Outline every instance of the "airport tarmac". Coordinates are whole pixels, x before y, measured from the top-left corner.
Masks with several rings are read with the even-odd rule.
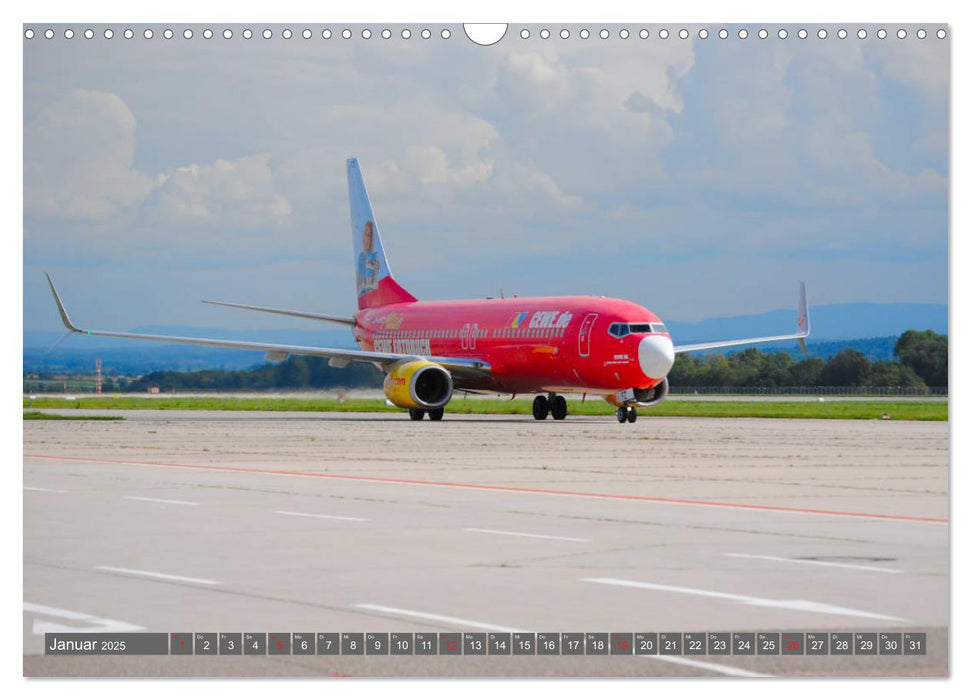
[[[440,424],[388,414],[115,411],[126,421],[24,421],[24,670],[26,675],[575,676],[940,676],[948,674],[949,579],[947,422],[662,418],[645,415],[632,427],[608,417],[577,417],[540,423],[523,416],[447,416]],[[927,654],[918,656],[471,656],[44,657],[43,631],[127,630],[157,632],[926,632]]]

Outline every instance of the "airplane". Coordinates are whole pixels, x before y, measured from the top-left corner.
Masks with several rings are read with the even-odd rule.
[[[803,349],[810,330],[805,284],[800,282],[796,333],[785,335],[677,345],[657,314],[631,301],[593,296],[519,297],[470,300],[420,301],[397,282],[390,268],[357,158],[346,162],[359,311],[349,316],[296,311],[229,302],[205,301],[220,306],[341,324],[350,328],[360,349],[356,350],[81,329],[73,324],[50,276],[45,273],[60,316],[68,335],[77,334],[263,351],[269,361],[282,361],[291,355],[326,357],[332,367],[345,367],[352,362],[371,362],[386,374],[383,386],[388,401],[408,411],[411,420],[440,420],[455,392],[510,394],[536,394],[531,408],[534,420],[563,420],[569,413],[564,393],[598,395],[614,406],[619,423],[635,423],[638,409],[659,405],[669,395],[668,375],[677,354],[761,343],[797,340]]]

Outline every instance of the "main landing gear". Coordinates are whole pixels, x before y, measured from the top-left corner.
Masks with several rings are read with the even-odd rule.
[[[535,397],[532,408],[533,416],[535,420],[545,420],[550,413],[554,420],[564,420],[568,413],[566,400],[563,396],[551,393],[549,396],[539,395]]]
[[[441,421],[444,415],[444,408],[438,408],[438,409],[427,410],[428,418],[433,421]],[[426,411],[422,409],[409,409],[409,418],[414,421],[419,421],[423,419],[426,413]]]
[[[618,422],[623,423],[627,422],[632,423],[636,422],[637,418],[637,411],[635,406],[625,406],[617,408],[616,415]]]

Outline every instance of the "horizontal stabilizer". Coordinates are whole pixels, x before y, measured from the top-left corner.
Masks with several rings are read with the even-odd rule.
[[[240,309],[257,311],[285,316],[332,322],[350,326],[354,326],[357,321],[352,317],[310,313],[306,312],[294,311],[234,303],[206,300],[202,303]]]

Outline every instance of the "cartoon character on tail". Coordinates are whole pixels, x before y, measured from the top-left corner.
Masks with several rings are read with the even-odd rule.
[[[358,291],[359,297],[377,288],[377,282],[380,271],[380,259],[375,250],[374,239],[374,227],[373,222],[369,220],[364,225],[362,251],[359,256],[357,273],[358,279]]]

